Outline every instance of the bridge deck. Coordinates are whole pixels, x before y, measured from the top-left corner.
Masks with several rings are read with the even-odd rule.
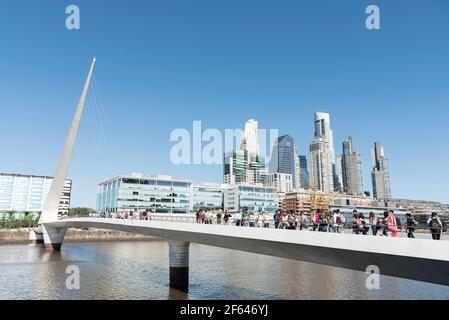
[[[362,271],[366,271],[368,266],[375,265],[379,267],[381,274],[386,275],[440,284],[449,285],[449,241],[436,241],[421,239],[415,239],[362,236],[358,235],[325,233],[289,230],[237,227],[233,227],[221,225],[205,225],[190,223],[92,218],[77,218],[50,223],[52,227],[69,228],[100,228],[160,237],[169,240],[183,241],[285,258],[345,268]]]

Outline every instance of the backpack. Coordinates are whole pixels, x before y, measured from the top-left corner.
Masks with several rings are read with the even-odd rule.
[[[336,220],[337,225],[341,225],[342,221],[340,216],[338,216],[337,215]]]
[[[430,229],[438,230],[442,227],[441,226],[437,219],[432,219],[429,225],[430,227]]]

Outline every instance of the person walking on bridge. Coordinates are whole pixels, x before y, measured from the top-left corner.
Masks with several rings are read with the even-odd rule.
[[[245,208],[242,213],[242,226],[248,226],[249,216],[249,214],[246,208]]]
[[[263,216],[264,212],[263,214],[262,210],[260,210],[256,218],[257,227],[262,228],[263,226]]]
[[[407,237],[413,239],[415,238],[414,234],[417,223],[413,218],[411,214],[412,213],[407,213],[406,216],[407,221],[406,222]]]
[[[280,218],[280,210],[276,210],[276,211],[273,218],[274,218],[274,223],[275,229],[278,229],[279,228]]]
[[[264,228],[270,228],[269,216],[268,215],[266,212],[263,212],[262,217],[263,224]]]
[[[343,222],[341,214],[339,210],[339,209],[335,210],[334,209],[333,216],[333,232],[336,233],[341,233],[341,229]]]
[[[299,230],[301,230],[302,231],[304,227],[307,231],[308,226],[307,215],[306,216],[302,210],[300,213],[300,223]]]
[[[320,224],[321,218],[321,210],[317,209],[315,213],[313,214],[312,219],[313,227],[313,231],[316,231],[318,228]]]
[[[230,218],[233,216],[227,211],[229,210],[225,210],[224,217],[224,221],[225,225],[230,225]]]
[[[237,212],[235,216],[236,226],[241,226],[242,224],[242,216],[240,212]]]
[[[218,212],[216,216],[217,218],[217,224],[221,225],[222,221],[222,213],[220,212]]]
[[[378,219],[374,213],[375,212],[370,212],[369,216],[370,226],[371,224],[372,235],[375,236],[376,236],[378,231],[380,227],[379,219]]]
[[[202,217],[203,219],[202,215],[203,215],[201,208],[196,214],[196,220],[198,224],[202,223]]]
[[[255,227],[256,219],[256,217],[254,213],[252,212],[251,211],[248,217],[249,225],[249,227]]]
[[[388,211],[388,216],[386,217],[387,229],[391,237],[398,237],[398,225],[396,217],[395,217],[393,209]]]
[[[440,240],[443,229],[443,224],[438,215],[436,212],[433,212],[428,220],[428,226],[431,232],[433,241],[434,240]]]

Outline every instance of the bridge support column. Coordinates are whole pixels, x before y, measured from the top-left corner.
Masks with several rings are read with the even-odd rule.
[[[188,292],[189,284],[189,252],[190,242],[169,241],[169,256],[170,278],[170,288],[179,290],[184,292]]]
[[[68,228],[55,228],[45,224],[41,224],[42,229],[42,233],[44,242],[44,246],[45,250],[52,251],[60,251],[67,229]]]

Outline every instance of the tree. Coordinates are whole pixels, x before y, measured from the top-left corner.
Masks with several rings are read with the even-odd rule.
[[[77,208],[73,208],[69,209],[68,215],[71,216],[88,216],[92,213],[96,211],[95,210],[90,208],[85,208],[79,207]]]

